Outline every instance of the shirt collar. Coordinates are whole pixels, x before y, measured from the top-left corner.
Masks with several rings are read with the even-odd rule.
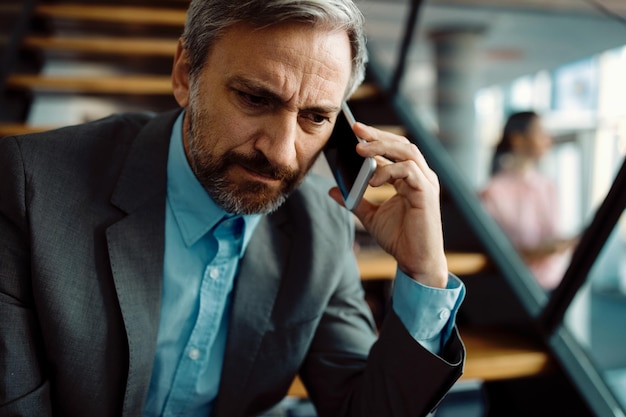
[[[195,243],[225,217],[233,217],[233,215],[226,212],[212,200],[197,179],[190,167],[183,147],[182,134],[184,110],[179,116],[174,124],[171,134],[167,170],[167,198],[170,205],[184,241],[188,247]],[[242,254],[250,239],[253,231],[262,215],[246,215],[242,217],[244,221]]]

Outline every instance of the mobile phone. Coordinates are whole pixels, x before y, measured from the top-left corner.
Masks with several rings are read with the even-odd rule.
[[[365,158],[356,153],[356,145],[362,140],[353,132],[352,127],[356,121],[345,101],[342,105],[342,110],[338,115],[334,128],[324,150],[324,154],[338,187],[342,194],[346,208],[352,211],[359,203],[376,168],[376,162],[374,158]]]

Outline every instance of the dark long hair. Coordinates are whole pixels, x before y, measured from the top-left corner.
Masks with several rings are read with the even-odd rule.
[[[494,151],[491,164],[491,175],[495,175],[501,168],[501,159],[503,155],[511,153],[512,151],[511,137],[516,133],[520,133],[525,134],[534,120],[540,116],[535,111],[523,111],[511,114],[508,118],[503,130],[502,136]]]

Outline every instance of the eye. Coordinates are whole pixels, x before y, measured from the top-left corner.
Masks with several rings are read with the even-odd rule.
[[[250,107],[256,108],[265,107],[269,105],[270,101],[267,97],[259,96],[241,91],[236,91],[241,101],[246,105]]]
[[[307,112],[308,113],[303,113],[299,116],[309,121],[311,124],[315,125],[320,126],[326,123],[326,122],[330,122],[330,118],[322,114],[310,112],[311,113]]]

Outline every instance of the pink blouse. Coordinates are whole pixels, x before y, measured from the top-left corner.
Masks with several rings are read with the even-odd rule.
[[[481,192],[480,197],[486,210],[500,226],[516,248],[520,249],[536,247],[543,242],[558,238],[557,226],[558,220],[558,205],[556,188],[553,182],[534,170],[521,174],[516,172],[503,170],[492,178]],[[528,266],[540,285],[546,289],[552,289],[558,285],[568,265],[568,260],[566,254],[555,254],[533,262]]]

